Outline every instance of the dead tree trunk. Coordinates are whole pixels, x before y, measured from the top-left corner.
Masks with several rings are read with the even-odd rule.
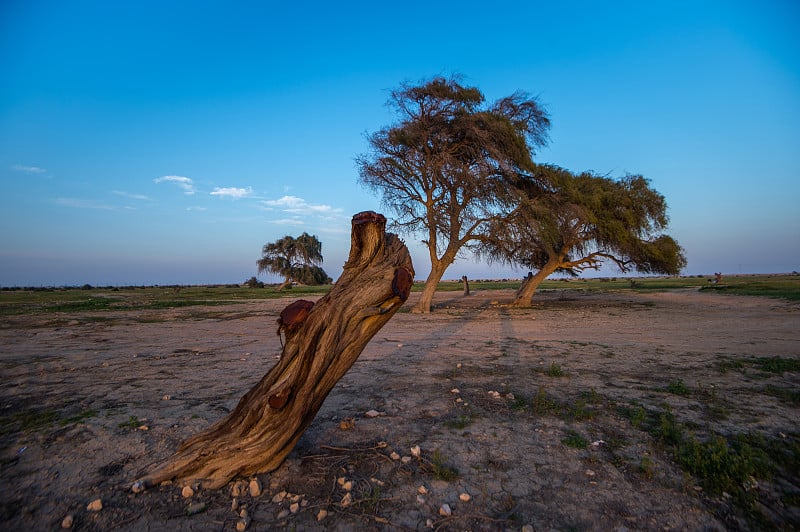
[[[207,488],[219,488],[234,478],[274,470],[283,462],[314,418],[329,392],[354,363],[370,339],[406,301],[413,283],[414,271],[408,249],[395,235],[385,233],[385,216],[372,212],[363,212],[353,217],[350,254],[340,278],[332,289],[315,304],[307,301],[293,303],[281,313],[278,331],[286,336],[280,361],[242,398],[237,406],[226,418],[182,443],[176,454],[134,485],[135,492],[171,479],[198,483]]]
[[[461,281],[462,279],[463,287],[463,295],[465,296],[469,296],[470,294],[470,289],[468,279],[466,275],[463,275]]]

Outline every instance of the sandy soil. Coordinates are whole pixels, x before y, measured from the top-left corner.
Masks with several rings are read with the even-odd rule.
[[[756,432],[771,438],[800,438],[798,404],[780,399],[774,390],[798,390],[798,372],[765,373],[741,361],[757,357],[800,358],[800,306],[781,301],[710,294],[691,290],[654,294],[554,292],[539,295],[534,309],[517,311],[501,305],[512,293],[484,291],[465,298],[457,293],[437,293],[437,312],[423,316],[402,310],[373,339],[349,373],[337,385],[295,450],[277,471],[259,476],[265,493],[237,497],[252,519],[249,531],[280,528],[346,530],[387,529],[519,530],[527,524],[538,530],[561,529],[723,529],[749,526],[729,499],[709,496],[677,466],[669,450],[622,413],[626,407],[671,412],[698,435]],[[235,530],[239,515],[232,508],[231,489],[199,490],[189,499],[181,497],[181,485],[165,485],[137,495],[129,487],[148,468],[169,456],[182,440],[224,416],[274,363],[280,349],[274,321],[289,299],[217,307],[15,318],[0,325],[0,412],[3,420],[0,450],[0,528],[7,530],[57,529],[68,514],[80,530]],[[800,527],[800,475],[789,473],[777,481],[758,484],[760,511],[778,528]],[[340,504],[346,493],[338,479],[351,481],[352,505]],[[688,393],[670,393],[668,387],[680,378]],[[87,504],[100,497],[103,510],[88,512]],[[188,505],[205,503],[202,512],[187,516]],[[442,504],[450,506],[451,516],[440,515]]]

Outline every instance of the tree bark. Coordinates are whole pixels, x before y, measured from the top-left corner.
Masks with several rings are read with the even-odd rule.
[[[431,264],[431,271],[427,279],[419,300],[413,311],[416,313],[431,313],[432,301],[439,283],[445,272],[447,267],[440,262],[436,262]]]
[[[395,234],[385,234],[385,217],[373,212],[363,212],[353,217],[350,254],[341,277],[330,291],[316,303],[297,301],[281,312],[278,332],[286,337],[280,361],[242,398],[237,406],[226,418],[182,443],[176,454],[136,483],[132,490],[138,491],[167,480],[198,483],[207,488],[219,488],[235,477],[271,471],[277,468],[291,451],[317,413],[329,392],[354,363],[370,339],[406,301],[413,283],[414,270],[407,248]]]

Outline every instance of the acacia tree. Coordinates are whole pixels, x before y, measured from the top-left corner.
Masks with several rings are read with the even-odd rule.
[[[538,271],[527,277],[517,294],[512,306],[527,307],[541,282],[555,272],[564,272],[574,276],[587,269],[598,269],[603,262],[610,261],[623,272],[634,270],[644,273],[678,274],[687,263],[683,251],[674,239],[662,232],[668,226],[667,205],[663,196],[650,187],[649,181],[640,175],[630,175],[618,180],[586,173],[576,175],[558,166],[538,165],[532,179],[527,176],[518,178],[514,184],[522,193],[522,201],[507,219],[492,224],[490,238],[485,240],[480,251],[491,259],[521,265]]]
[[[309,280],[329,279],[319,265],[323,260],[321,249],[322,245],[316,236],[305,232],[297,238],[287,235],[273,243],[265,244],[262,249],[262,258],[257,261],[259,274],[266,271],[283,276],[284,280],[277,290],[281,291],[294,280],[301,280],[305,282]]]
[[[383,203],[397,215],[394,226],[405,233],[422,233],[432,267],[415,311],[429,312],[433,295],[445,271],[465,247],[472,247],[484,239],[491,224],[506,215],[505,207],[513,203],[505,198],[513,189],[505,185],[508,179],[531,171],[534,167],[532,159],[534,148],[545,144],[549,119],[537,100],[519,91],[488,105],[479,89],[462,85],[458,79],[438,77],[418,85],[404,85],[391,93],[389,104],[399,116],[399,121],[368,136],[371,152],[357,158],[361,183],[382,195]]]

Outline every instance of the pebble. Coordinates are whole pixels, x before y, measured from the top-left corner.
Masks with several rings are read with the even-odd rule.
[[[401,458],[401,462],[404,464],[411,462],[412,458],[409,456],[404,456]]]
[[[278,520],[283,519],[289,516],[290,515],[289,510],[287,510],[285,509],[278,513],[277,518]]]
[[[347,481],[342,484],[342,488],[346,491],[348,491],[348,492],[352,490],[352,483],[351,481]]]
[[[238,508],[238,499],[234,497],[232,500],[231,505],[231,509],[232,511],[236,511]]]
[[[462,363],[458,363],[456,367],[458,368],[456,369],[461,369],[462,367]]]
[[[426,521],[426,525],[428,529],[429,528],[433,529],[434,527],[434,523],[432,519],[428,518]]]
[[[349,507],[352,503],[353,501],[352,494],[349,492],[345,494],[340,503],[342,507]]]
[[[244,519],[250,516],[246,508],[242,508],[239,513],[239,517],[243,519]]]
[[[410,449],[413,457],[419,458],[421,454],[421,450],[419,445],[416,445]]]
[[[300,507],[299,503],[295,503],[297,502],[293,503],[289,506],[290,513],[295,514],[299,511]]]
[[[196,503],[190,504],[187,508],[186,512],[189,516],[197,514],[203,512],[206,508],[206,502],[198,502]]]
[[[467,502],[471,500],[471,496],[468,493],[464,492],[459,495],[459,499],[463,502]]]
[[[367,410],[364,415],[369,418],[379,417],[380,416],[385,415],[385,413],[380,412],[373,409],[368,411]]]
[[[249,526],[250,522],[250,518],[248,516],[237,521],[236,528],[237,531],[242,532],[246,530]]]
[[[418,493],[423,495],[428,494],[428,489],[423,485],[422,485],[418,487],[417,490]]]
[[[165,394],[162,398],[162,400],[169,401],[167,400],[171,400],[171,395]]]
[[[450,507],[447,503],[443,503],[445,504],[442,504],[439,510],[439,514],[444,517],[448,517],[452,515],[452,511]]]
[[[327,517],[328,513],[326,510],[322,509],[320,509],[316,517],[317,521],[321,521],[325,519]]]
[[[68,513],[63,519],[61,523],[61,528],[66,529],[72,528],[74,520],[74,519],[73,515],[69,514]]]
[[[278,493],[272,498],[272,503],[278,504],[282,502],[286,496],[287,495],[286,491],[282,491]]]
[[[86,509],[89,511],[99,512],[103,509],[103,505],[102,500],[98,498],[92,501],[87,505]]]
[[[249,484],[249,491],[251,496],[256,497],[260,496],[262,492],[262,486],[259,480],[257,478],[251,480]]]
[[[145,490],[145,486],[143,482],[141,481],[137,481],[132,485],[131,490],[133,493],[140,493],[144,491]]]
[[[181,493],[184,498],[189,498],[193,496],[194,495],[194,491],[191,486],[187,486],[182,487],[182,491]]]
[[[396,452],[392,452],[390,455],[390,457],[391,459],[396,461],[396,460],[400,459],[400,455]]]
[[[457,394],[461,393],[459,392],[461,391],[457,388],[454,388],[450,390],[450,393]]]
[[[528,524],[529,525],[524,525],[521,530],[521,532],[534,532],[534,528],[533,526]]]

